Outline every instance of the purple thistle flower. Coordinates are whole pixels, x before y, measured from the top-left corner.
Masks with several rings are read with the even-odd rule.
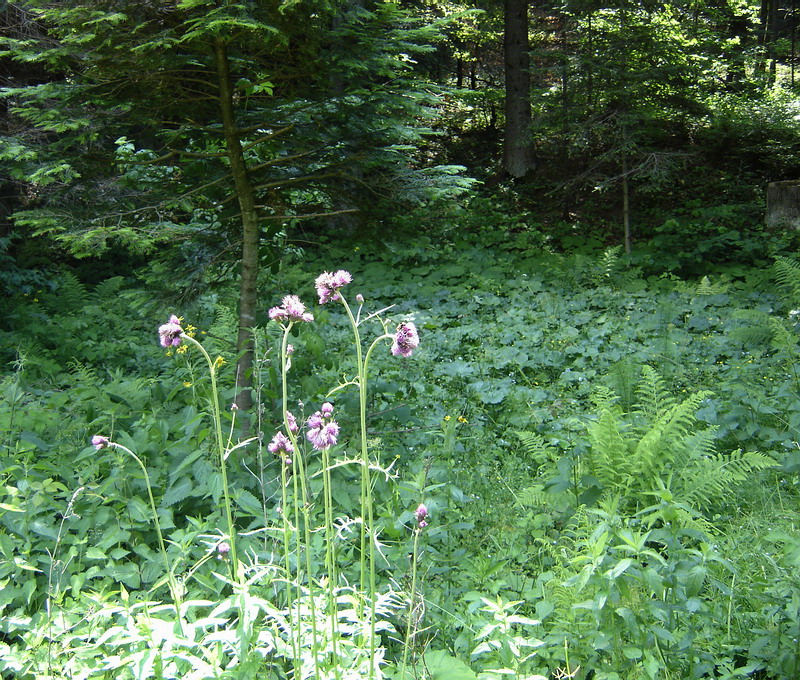
[[[226,541],[222,541],[216,546],[217,556],[218,559],[226,559],[230,552],[231,548],[230,544]]]
[[[418,507],[415,512],[416,521],[419,528],[425,528],[428,524],[426,520],[429,514],[427,507],[424,503],[420,503]]]
[[[323,417],[320,411],[318,411],[313,414],[307,419],[307,426],[311,429],[321,429],[324,423]]]
[[[307,431],[306,436],[308,440],[316,450],[322,451],[336,445],[339,432],[339,426],[337,422],[332,419],[333,405],[326,402],[321,409],[310,416],[307,420]]]
[[[282,300],[282,305],[270,308],[268,315],[271,320],[297,322],[312,322],[314,319],[313,314],[306,312],[306,308],[297,295],[287,295]]]
[[[287,411],[286,415],[286,419],[288,426],[289,431],[294,434],[295,434],[300,430],[295,417],[292,413]]]
[[[286,320],[288,318],[288,314],[284,308],[279,306],[275,306],[270,309],[268,313],[270,319],[280,321]]]
[[[181,345],[181,340],[180,336],[183,332],[179,318],[173,314],[170,317],[168,322],[160,326],[158,330],[160,338],[160,343],[162,347],[169,347]]]
[[[405,322],[398,325],[397,329],[391,349],[392,354],[396,356],[409,357],[419,345],[419,338],[415,324],[410,322]]]
[[[98,435],[94,435],[91,439],[91,444],[98,450],[108,447],[110,445],[110,441],[108,438]]]
[[[340,288],[352,282],[352,275],[348,272],[344,270],[339,270],[332,275],[332,283],[334,288]]]
[[[336,301],[340,299],[338,290],[352,281],[352,275],[348,272],[344,270],[339,270],[334,273],[324,272],[315,279],[315,285],[319,298],[319,304],[325,304],[330,300]]]
[[[305,306],[301,301],[297,295],[288,295],[283,298],[282,303],[288,316],[293,319],[302,318],[306,310]]]
[[[277,455],[282,451],[288,454],[294,451],[293,445],[286,435],[281,432],[277,432],[267,447],[270,452]]]

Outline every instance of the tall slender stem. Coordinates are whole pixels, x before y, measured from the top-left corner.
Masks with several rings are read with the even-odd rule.
[[[109,442],[109,446],[120,450],[126,453],[134,459],[138,464],[143,474],[145,481],[154,522],[156,528],[160,550],[162,557],[170,590],[175,604],[176,612],[179,622],[181,615],[181,596],[178,584],[175,578],[170,565],[153,495],[152,490],[151,482],[145,466],[140,458],[131,450],[123,445],[113,442]]]
[[[370,354],[379,341],[389,336],[385,334],[374,341],[369,348],[366,357],[363,356],[358,324],[344,296],[340,294],[340,298],[348,316],[353,330],[355,344],[359,391],[359,405],[362,472],[361,487],[361,507],[363,527],[360,544],[361,550],[361,585],[363,590],[367,581],[367,562],[368,568],[370,611],[370,656],[369,679],[374,676],[375,643],[376,575],[374,552],[374,520],[372,502],[372,486],[366,421],[367,401],[367,367]]]
[[[236,545],[236,529],[233,521],[232,506],[227,476],[226,463],[226,449],[223,439],[220,407],[216,376],[216,365],[204,347],[196,340],[183,332],[181,339],[193,343],[201,352],[208,363],[211,380],[211,394],[210,399],[218,450],[228,535],[234,579],[241,583],[244,579],[239,569],[239,563]]]
[[[315,677],[319,677],[319,665],[316,608],[310,548],[311,547],[309,498],[306,481],[306,470],[304,458],[295,433],[290,426],[288,415],[288,336],[293,324],[290,322],[285,329],[281,349],[282,405],[284,426],[293,447],[294,493],[294,509],[298,551],[297,553],[298,623],[299,625],[299,609],[302,594],[300,572],[300,552],[303,551],[305,555],[312,634],[312,653],[315,672]],[[304,545],[301,546],[299,531],[299,508],[301,502],[304,530]],[[298,478],[300,485],[300,493],[298,496]]]
[[[409,609],[406,633],[404,642],[403,655],[401,678],[405,679],[407,666],[408,654],[414,627],[415,625],[414,616],[416,597],[417,564],[419,537],[421,531],[419,527],[415,527],[414,532],[414,542],[411,556],[412,562],[412,572],[411,587]]]

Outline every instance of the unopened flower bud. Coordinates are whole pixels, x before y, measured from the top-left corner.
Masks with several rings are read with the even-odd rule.
[[[418,507],[415,512],[416,521],[419,528],[424,528],[429,525],[426,520],[429,514],[429,511],[424,503],[420,503]]]

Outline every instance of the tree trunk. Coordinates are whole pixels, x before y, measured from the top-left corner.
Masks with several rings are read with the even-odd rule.
[[[234,113],[233,92],[226,42],[217,37],[214,41],[214,50],[219,86],[219,99],[227,154],[230,164],[240,209],[242,225],[241,275],[239,300],[237,350],[238,357],[236,382],[237,388],[236,404],[240,410],[249,410],[252,405],[252,374],[253,358],[252,329],[256,321],[257,291],[257,279],[259,271],[259,227],[255,196],[248,174]]]
[[[504,54],[505,58],[505,129],[503,170],[512,177],[519,178],[527,174],[534,166],[530,141],[531,122],[530,85],[530,65],[528,27],[528,0],[505,0]]]
[[[622,176],[623,208],[623,230],[624,246],[626,254],[630,255],[632,250],[631,241],[630,218],[630,190],[628,178],[628,165],[626,152],[624,150],[622,160]]]
[[[767,199],[766,226],[770,229],[800,229],[800,181],[781,181],[770,183],[767,188]]]

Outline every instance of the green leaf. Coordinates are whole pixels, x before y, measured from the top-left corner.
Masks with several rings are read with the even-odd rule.
[[[430,674],[431,680],[477,680],[477,676],[474,671],[462,661],[456,658],[451,656],[445,651],[433,651],[424,653],[423,658],[424,666]]]
[[[194,487],[190,478],[186,477],[182,477],[176,481],[164,494],[162,498],[162,505],[168,507],[182,501],[190,495]]]
[[[104,560],[107,556],[104,550],[95,546],[90,546],[86,551],[85,555],[87,559],[98,560]]]
[[[262,504],[252,493],[244,489],[239,489],[235,491],[234,500],[236,504],[245,512],[254,517],[263,517],[264,511]]]

